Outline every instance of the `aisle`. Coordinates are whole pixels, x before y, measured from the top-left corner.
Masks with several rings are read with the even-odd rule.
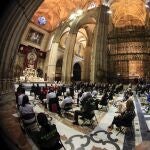
[[[140,144],[142,141],[146,140],[150,140],[150,138],[149,133],[148,133],[141,127],[143,123],[140,123],[143,114],[140,108],[138,107],[140,106],[139,102],[140,101],[135,98],[134,102],[135,104],[137,114],[134,120],[134,134],[119,134],[117,137],[116,135],[118,131],[114,129],[112,134],[107,132],[107,128],[110,124],[116,114],[115,111],[117,110],[114,106],[110,105],[108,112],[97,110],[95,112],[96,116],[98,120],[98,125],[95,124],[95,128],[93,129],[86,126],[80,127],[82,126],[77,126],[72,124],[72,120],[60,117],[56,114],[50,112],[43,107],[39,102],[39,100],[34,100],[33,96],[29,96],[30,100],[35,102],[37,103],[34,109],[36,113],[43,112],[53,117],[53,118],[52,122],[56,124],[58,130],[61,136],[62,141],[67,150],[85,150],[98,150],[102,149],[113,150],[130,150],[134,149],[135,146]],[[113,98],[117,99],[121,99],[122,95],[121,94],[116,97]],[[147,135],[147,139],[143,138],[143,135]]]

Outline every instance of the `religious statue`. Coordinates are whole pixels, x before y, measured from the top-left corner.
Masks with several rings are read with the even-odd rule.
[[[28,63],[28,67],[30,68],[34,68],[35,61],[37,60],[37,56],[35,52],[34,51],[30,51],[32,52],[28,53],[27,57]]]

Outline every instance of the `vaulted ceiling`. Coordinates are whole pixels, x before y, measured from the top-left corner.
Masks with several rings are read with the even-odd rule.
[[[145,25],[146,13],[145,0],[113,0],[113,2],[110,6],[110,8],[112,12],[112,18],[114,25],[118,27],[122,27],[131,25],[136,26],[141,26]]]
[[[109,5],[110,8],[112,12],[111,16],[112,18],[113,24],[117,27],[122,27],[130,25],[134,25],[141,26],[145,24],[146,14],[146,10],[145,3],[148,3],[149,0],[44,0],[44,1],[35,13],[33,17],[32,18],[32,22],[33,22],[42,28],[50,32],[55,30],[60,24],[60,23],[64,21],[74,12],[79,9],[87,10],[90,7],[96,7],[102,4]],[[38,18],[40,17],[43,16],[46,20],[46,24],[39,24]]]
[[[44,0],[44,1],[35,13],[33,17],[32,18],[32,22],[33,22],[42,28],[43,28],[50,32],[57,28],[61,22],[66,20],[70,15],[72,13],[78,9],[88,9],[88,7],[92,7],[92,5],[98,6],[101,2],[100,1],[102,0]],[[44,25],[40,25],[38,22],[38,18],[42,16],[44,16],[47,21],[48,22]]]

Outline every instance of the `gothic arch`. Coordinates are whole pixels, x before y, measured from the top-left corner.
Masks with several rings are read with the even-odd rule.
[[[63,67],[62,74],[64,83],[65,82],[70,82],[72,69],[73,65],[74,48],[75,43],[77,34],[79,29],[82,27],[84,28],[84,25],[89,24],[89,23],[96,24],[98,16],[98,12],[99,8],[100,7],[89,10],[82,15],[82,17],[79,17],[77,18],[73,21],[71,26],[70,27],[71,29],[69,33],[69,40],[71,40],[67,42],[72,44],[70,46],[69,44],[65,50],[63,62]],[[69,62],[70,64],[67,68],[66,66]],[[87,31],[86,27],[85,30]]]
[[[61,37],[64,31],[67,27],[70,27],[69,23],[71,22],[64,22],[59,28],[56,32],[54,37],[53,42],[54,44],[54,42],[59,43]]]
[[[80,17],[77,18],[73,23],[71,27],[70,33],[77,33],[80,27],[83,25],[90,23],[96,23],[97,22],[98,12],[99,7],[92,9],[86,12]]]
[[[32,1],[26,0],[13,0],[15,1],[7,0],[3,1],[3,0],[0,3],[1,12],[0,23],[1,27],[0,34],[1,39],[0,42],[1,51],[0,52],[0,105],[0,127],[3,131],[3,136],[5,136],[9,139],[10,145],[8,145],[8,148],[13,149],[19,149],[17,148],[24,149],[31,149],[31,148],[22,132],[20,128],[19,122],[12,116],[12,113],[16,113],[16,108],[14,91],[13,82],[13,71],[15,58],[22,34],[27,24],[36,10],[42,2],[42,0],[36,0]]]
[[[82,17],[75,20],[71,26],[70,27],[70,22],[72,22],[71,20],[63,23],[62,24],[57,30],[54,37],[53,42],[54,44],[54,42],[59,43],[59,42],[64,30],[68,27],[72,28],[71,29],[70,33],[74,32],[73,33],[77,32],[77,31],[79,28],[80,27],[83,25],[89,23],[94,23],[92,22],[96,23],[98,13],[97,9],[99,8],[94,8],[96,9],[92,9],[86,12],[85,13]],[[80,23],[80,26],[79,25]]]

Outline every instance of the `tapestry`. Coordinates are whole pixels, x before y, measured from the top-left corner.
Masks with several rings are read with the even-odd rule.
[[[30,46],[26,46],[21,44],[18,51],[20,51],[18,52],[24,55],[24,68],[22,69],[28,68],[37,69],[37,63],[39,58],[44,59],[46,58],[46,52],[41,51],[41,50]]]

